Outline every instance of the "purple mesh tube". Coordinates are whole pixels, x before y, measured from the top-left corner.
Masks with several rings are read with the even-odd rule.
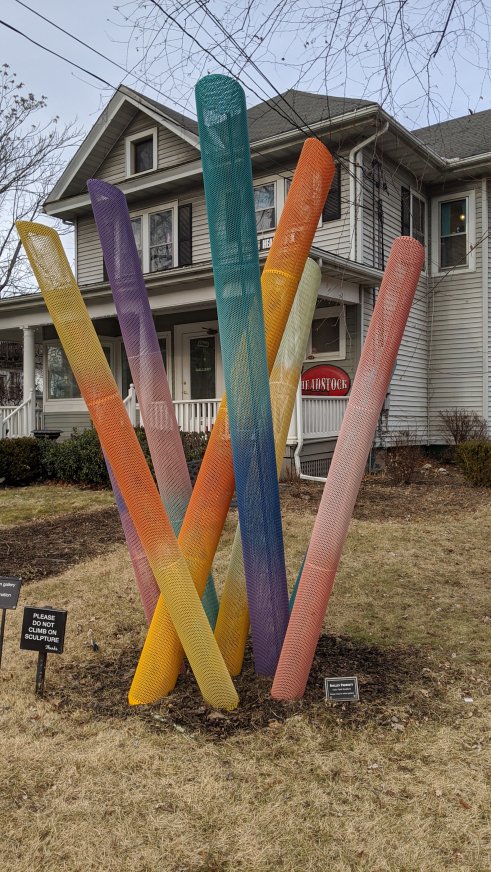
[[[125,197],[119,189],[101,180],[88,180],[88,187],[99,236],[134,385],[136,390],[159,491],[176,536],[179,532],[191,494],[192,488],[164,365],[150,307]],[[213,581],[210,576],[203,598],[203,604],[211,625],[215,624],[218,607]]]
[[[131,518],[107,458],[105,458],[108,471],[124,534],[133,568],[135,577],[146,619],[149,625],[153,615],[160,592]]]

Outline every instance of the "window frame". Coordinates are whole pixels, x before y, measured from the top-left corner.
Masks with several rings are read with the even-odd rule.
[[[54,346],[62,348],[62,343],[56,338],[43,340],[43,382],[45,389],[43,392],[43,406],[45,412],[86,412],[87,408],[82,396],[75,398],[49,398],[48,361],[48,346]],[[109,362],[112,374],[119,386],[117,374],[118,363],[117,346],[117,340],[113,337],[97,336],[102,347],[108,347],[110,351],[110,358]]]
[[[152,127],[131,135],[126,136],[125,141],[125,152],[126,174],[127,178],[139,177],[154,171],[158,168],[158,127]],[[135,172],[134,165],[134,152],[133,145],[138,142],[150,138],[153,140],[153,159],[151,168],[139,172]]]
[[[413,232],[413,199],[417,199],[423,204],[424,210],[424,238],[425,260],[422,272],[426,273],[427,269],[428,247],[428,224],[429,226],[428,202],[426,198],[417,190],[408,185],[401,185],[401,235],[404,235],[403,230],[403,191],[409,192],[409,235],[414,239]]]
[[[144,209],[134,210],[130,212],[130,219],[133,220],[138,218],[142,219],[141,229],[142,227],[142,269],[144,274],[152,276],[157,275],[161,275],[178,266],[178,200],[167,203],[161,204]],[[167,269],[150,272],[150,215],[166,211],[172,211],[172,266]]]
[[[305,359],[305,363],[316,361],[320,362],[346,359],[346,312],[344,303],[336,306],[325,306],[315,309],[312,320],[312,324],[310,329]],[[314,321],[328,317],[337,318],[339,326],[339,351],[331,353],[312,353],[312,326]]]
[[[431,235],[432,243],[431,272],[432,276],[444,276],[450,273],[457,272],[458,274],[476,271],[476,253],[475,249],[476,239],[476,226],[475,189],[470,189],[456,193],[446,194],[432,198]],[[467,243],[466,248],[468,252],[467,264],[441,268],[440,264],[441,248],[441,205],[444,203],[467,199]]]
[[[278,225],[278,221],[284,204],[285,197],[284,186],[278,184],[280,180],[279,176],[275,175],[262,178],[253,178],[253,189],[266,185],[273,184],[274,190],[274,202],[275,222],[274,227],[259,231],[256,224],[256,234],[258,239],[263,238],[275,233]],[[283,197],[280,196],[280,189],[283,189]]]

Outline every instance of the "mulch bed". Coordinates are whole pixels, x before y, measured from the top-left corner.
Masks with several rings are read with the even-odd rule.
[[[215,711],[205,704],[190,672],[180,677],[173,693],[157,704],[135,707],[128,706],[127,695],[136,665],[138,654],[138,642],[119,653],[98,651],[90,654],[86,660],[68,663],[51,677],[46,702],[69,715],[74,713],[88,720],[113,718],[120,720],[137,717],[153,730],[164,731],[171,729],[190,735],[198,735],[214,741],[261,729],[274,729],[293,716],[300,715],[320,725],[360,730],[367,722],[403,733],[408,726],[428,721],[441,722],[455,719],[455,701],[448,696],[450,689],[466,692],[466,675],[447,664],[428,660],[428,653],[416,648],[383,649],[343,636],[323,635],[319,641],[305,696],[302,700],[285,704],[270,697],[271,679],[258,677],[254,672],[251,649],[247,649],[244,670],[234,681],[240,698],[239,707],[231,713]],[[326,703],[324,699],[324,680],[325,676],[358,675],[361,701],[352,703]],[[474,697],[489,692],[489,682],[480,679],[480,686],[473,685]]]
[[[8,527],[0,529],[0,575],[9,575],[22,577],[24,583],[59,574],[81,561],[92,559],[123,542],[124,538],[118,513],[114,506],[89,512],[79,512],[52,519],[38,520],[31,523],[21,523],[14,527]]]

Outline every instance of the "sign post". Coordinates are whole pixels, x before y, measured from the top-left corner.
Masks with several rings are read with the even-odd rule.
[[[3,647],[6,613],[7,609],[15,610],[17,606],[21,584],[21,579],[16,577],[6,577],[0,576],[0,606],[2,613],[0,623],[0,667],[1,667]]]
[[[48,653],[62,654],[63,650],[67,615],[67,611],[53,608],[51,606],[35,607],[26,606],[24,610],[20,648],[26,650],[34,650],[39,652],[36,675],[36,694],[42,696],[44,692],[44,685],[47,657]]]

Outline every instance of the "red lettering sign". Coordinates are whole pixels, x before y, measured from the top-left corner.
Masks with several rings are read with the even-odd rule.
[[[344,396],[348,394],[351,384],[349,375],[339,367],[328,364],[319,364],[304,371],[302,375],[302,396]]]

